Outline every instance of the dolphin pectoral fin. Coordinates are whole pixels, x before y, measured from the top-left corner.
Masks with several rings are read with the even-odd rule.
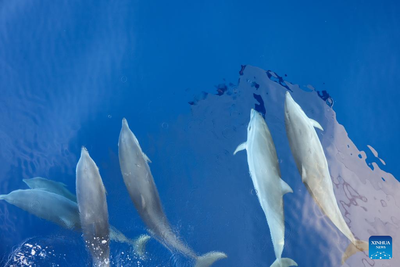
[[[316,121],[312,119],[309,119],[312,124],[314,127],[319,129],[323,131],[324,131],[323,127]]]
[[[196,260],[195,267],[206,267],[210,266],[216,261],[222,259],[227,258],[227,256],[225,253],[214,251],[207,253],[196,258]]]
[[[236,149],[233,154],[234,155],[238,152],[246,149],[247,143],[248,142],[243,142],[243,143],[239,145]]]
[[[282,191],[282,195],[283,195],[287,193],[293,193],[293,190],[292,189],[284,180],[280,179]]]
[[[103,183],[103,187],[105,195],[108,195],[107,191]]]
[[[60,217],[61,221],[63,222],[66,227],[66,228],[70,230],[74,228],[74,224],[69,220],[63,217]]]
[[[139,237],[132,241],[132,245],[136,254],[142,258],[146,257],[145,256],[145,251],[146,245],[149,240],[151,237],[148,235],[140,235]]]
[[[341,260],[342,265],[344,264],[346,260],[354,254],[360,251],[368,251],[369,247],[368,242],[360,240],[356,240],[356,244],[353,244],[351,241],[350,243],[346,249],[342,257],[342,262]]]
[[[60,186],[66,188],[67,187],[65,183],[59,182],[57,182]]]
[[[293,260],[289,258],[278,258],[280,259],[276,259],[272,265],[269,267],[285,267],[294,266],[298,266],[296,262]]]
[[[152,163],[152,162],[145,153],[142,152],[144,158],[147,162]]]

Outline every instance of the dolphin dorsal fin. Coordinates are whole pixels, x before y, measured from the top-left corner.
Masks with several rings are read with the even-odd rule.
[[[324,131],[323,127],[316,121],[312,119],[309,118],[309,119],[311,123],[314,127],[319,129],[323,131]]]
[[[243,143],[239,145],[236,149],[233,154],[234,155],[238,152],[246,149],[247,146],[247,142],[243,142]]]
[[[143,196],[144,195],[141,195],[141,199],[142,209],[145,209],[146,207],[146,202]]]
[[[142,152],[144,158],[147,162],[152,163],[151,161],[146,154]]]
[[[293,193],[293,190],[292,189],[284,180],[280,179],[281,186],[282,190],[282,193],[283,195],[287,193]]]
[[[302,166],[302,171],[301,176],[303,183],[306,179],[307,175],[307,173],[303,165]]]

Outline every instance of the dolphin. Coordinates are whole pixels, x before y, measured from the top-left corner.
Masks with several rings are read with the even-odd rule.
[[[81,156],[77,164],[76,171],[76,185],[77,201],[82,229],[84,239],[93,259],[93,266],[98,267],[106,267],[110,266],[109,253],[110,255],[109,242],[109,231],[108,212],[106,198],[106,191],[104,186],[97,166],[90,156],[86,148],[82,147],[81,152]]]
[[[4,195],[0,195],[0,200],[4,200],[11,204],[20,208],[38,217],[52,222],[67,229],[80,231],[81,229],[78,207],[76,203],[64,197],[54,193],[37,189],[28,189],[24,190],[16,190]]]
[[[321,144],[315,129],[316,128],[323,130],[322,126],[316,121],[309,118],[302,109],[293,99],[289,92],[286,92],[285,107],[285,121],[286,131],[292,153],[298,170],[301,176],[302,180],[311,196],[323,212],[332,222],[351,242],[347,248],[342,258],[342,264],[346,261],[348,257],[359,251],[364,251],[368,250],[368,243],[355,238],[345,221],[338,206],[336,198],[333,190],[333,186],[329,171],[328,164]]]
[[[110,240],[113,241],[121,243],[125,243],[131,245],[133,248],[133,252],[143,259],[146,259],[145,254],[145,246],[150,238],[150,236],[145,234],[141,235],[135,239],[134,240],[127,238],[124,234],[114,227],[114,226],[110,225]]]
[[[29,179],[22,179],[31,189],[38,189],[54,193],[65,197],[71,200],[75,199],[76,211],[76,216],[79,217],[78,208],[76,202],[76,196],[67,189],[65,184],[40,177],[37,177]],[[125,243],[133,247],[133,251],[139,256],[143,258],[145,255],[145,247],[147,243],[151,236],[145,235],[141,235],[135,239],[128,238],[121,232],[116,228],[110,225],[110,240],[121,243]],[[63,214],[63,209],[56,209],[55,213],[62,217]],[[79,221],[79,230],[81,229]]]
[[[137,139],[129,127],[125,117],[122,121],[122,127],[119,138],[119,158],[120,166],[123,178],[131,198],[141,218],[146,225],[150,233],[167,248],[173,252],[179,252],[187,257],[195,259],[195,267],[206,267],[211,265],[217,260],[228,257],[223,252],[210,252],[204,255],[199,256],[185,244],[180,239],[174,232],[171,227],[163,210],[160,198],[152,175],[148,163],[150,161],[147,156],[143,153],[141,148]]]
[[[63,183],[50,180],[40,177],[33,177],[35,178],[27,179],[23,179],[23,182],[29,186],[29,188],[41,189],[61,195],[71,200],[72,201],[76,202],[76,196],[74,195],[67,189],[65,184]]]
[[[247,130],[247,141],[239,145],[233,155],[242,150],[247,150],[247,159],[251,178],[261,206],[265,214],[269,226],[276,259],[270,267],[276,267],[297,266],[296,262],[289,258],[281,258],[284,246],[285,227],[284,222],[283,195],[287,193],[293,193],[293,191],[287,183],[281,179],[281,175],[275,146],[269,129],[263,117],[255,110],[251,108],[250,117],[250,121]]]

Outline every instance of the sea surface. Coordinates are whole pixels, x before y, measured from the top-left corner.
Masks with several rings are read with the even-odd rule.
[[[40,176],[63,184],[75,195],[76,167],[82,146],[86,147],[98,167],[107,192],[109,222],[127,237],[133,239],[148,232],[133,204],[123,181],[118,158],[118,139],[123,118],[127,119],[143,150],[151,161],[150,166],[165,212],[174,230],[187,245],[200,255],[210,251],[223,251],[228,257],[212,265],[217,267],[254,266],[270,266],[275,259],[269,228],[250,177],[245,152],[232,155],[237,146],[246,140],[247,128],[252,107],[262,114],[271,132],[276,148],[282,176],[295,192],[283,196],[286,233],[283,257],[293,258],[299,266],[400,267],[400,167],[398,163],[400,120],[398,109],[400,70],[400,4],[395,1],[220,1],[61,1],[0,1],[0,195],[28,187],[22,180]],[[319,122],[325,131],[317,131],[326,156],[337,202],[346,222],[357,239],[368,241],[370,236],[390,235],[393,240],[393,258],[389,260],[371,260],[367,252],[356,253],[342,265],[341,257],[349,242],[321,211],[302,182],[289,147],[284,122],[284,101],[286,91],[290,93],[309,117]],[[0,200],[0,266],[91,266],[91,257],[80,232],[65,229]],[[127,243],[111,242],[111,266],[194,266],[193,261],[170,251],[153,238],[147,244],[145,257],[139,257]]]

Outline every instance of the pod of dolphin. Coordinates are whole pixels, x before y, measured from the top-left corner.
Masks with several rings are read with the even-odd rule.
[[[303,182],[311,196],[322,211],[343,234],[349,239],[350,243],[342,257],[342,264],[355,252],[368,250],[368,243],[355,238],[345,221],[340,211],[334,194],[332,181],[330,177],[327,160],[315,128],[323,130],[320,124],[307,116],[300,106],[293,99],[289,92],[286,92],[284,109],[286,131],[291,151]],[[284,245],[284,231],[283,194],[294,192],[287,183],[282,180],[275,146],[269,129],[264,119],[259,113],[252,109],[247,131],[247,141],[239,145],[233,154],[243,150],[247,150],[247,159],[251,177],[255,188],[258,192],[258,198],[267,220],[269,226],[276,259],[271,266],[276,267],[297,266],[296,262],[289,258],[281,258]]]
[[[109,223],[105,188],[98,168],[86,148],[82,146],[81,155],[76,167],[76,196],[69,191],[64,184],[39,177],[22,180],[28,185],[29,189],[11,191],[8,195],[0,195],[0,200],[4,200],[36,216],[54,223],[64,228],[78,231],[82,231],[84,240],[93,260],[93,266],[99,267],[110,266],[110,241],[125,243],[131,246],[138,256],[145,260],[145,245],[151,236],[143,235],[134,240],[128,238]],[[342,264],[356,252],[368,250],[368,243],[355,238],[345,221],[337,204],[325,154],[315,128],[323,130],[319,123],[307,117],[301,107],[294,101],[289,92],[286,92],[284,111],[286,131],[290,148],[303,183],[314,200],[321,210],[342,233],[349,239],[350,243],[342,257]],[[173,231],[164,212],[157,188],[150,170],[148,157],[144,154],[136,137],[130,129],[127,120],[123,119],[118,145],[120,167],[123,179],[131,199],[142,220],[152,236],[173,253],[179,253],[194,261],[194,267],[208,267],[216,261],[228,257],[224,252],[212,251],[200,256],[196,253]],[[298,266],[294,260],[282,257],[285,240],[285,231],[283,201],[283,195],[294,192],[290,186],[282,180],[277,153],[270,131],[263,117],[252,108],[247,131],[247,141],[238,146],[233,154],[246,149],[250,175],[260,203],[266,217],[276,258],[270,267]]]

